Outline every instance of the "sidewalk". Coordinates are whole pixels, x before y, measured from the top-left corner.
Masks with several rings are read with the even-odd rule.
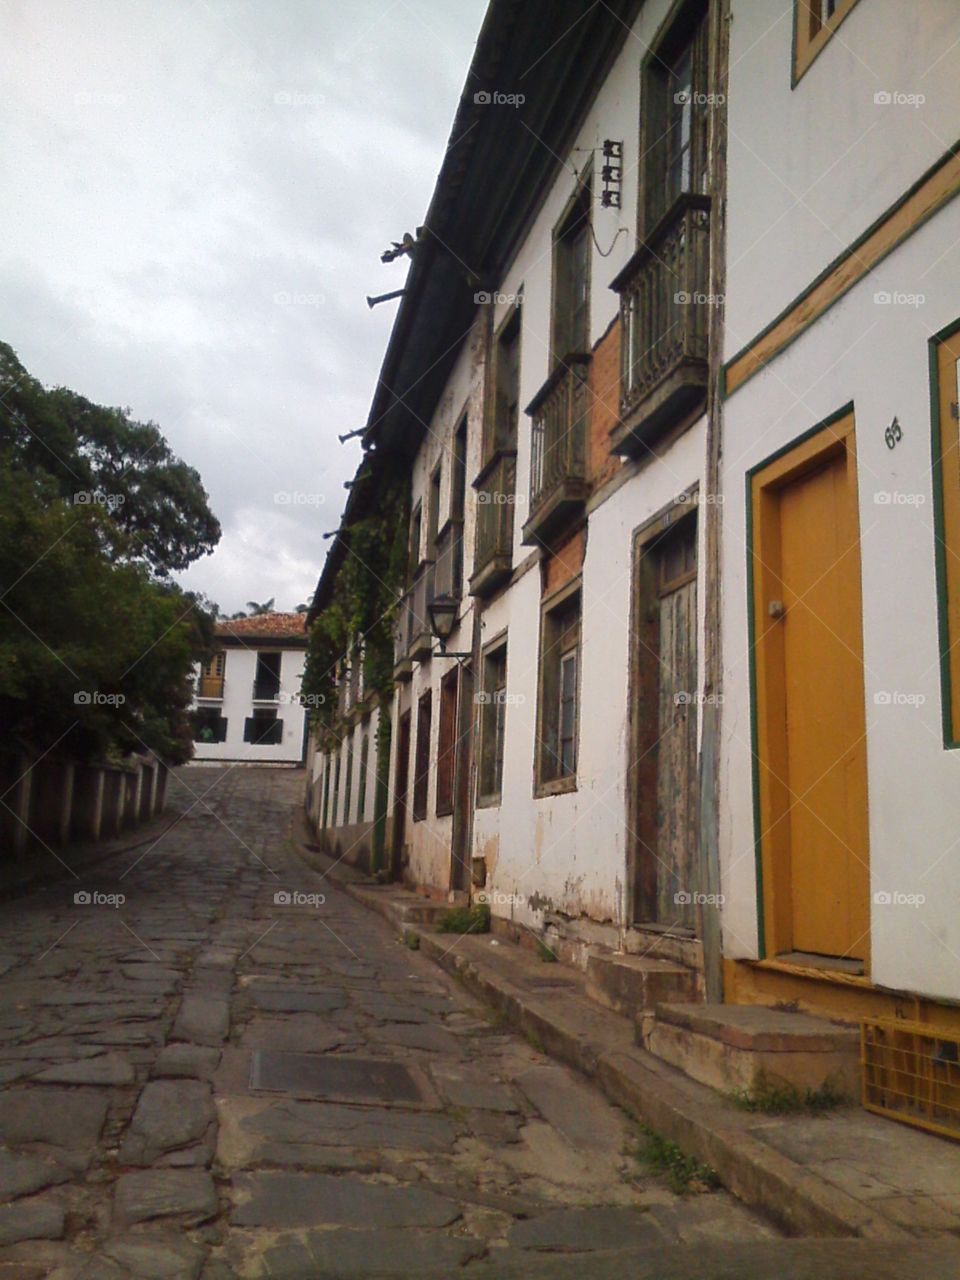
[[[311,848],[301,816],[296,815],[294,840],[301,857],[359,902],[387,918],[401,935],[415,931],[422,952],[450,972],[543,1050],[583,1072],[610,1098],[685,1151],[712,1165],[725,1186],[750,1205],[761,1209],[792,1235],[891,1239],[960,1234],[960,1145],[883,1119],[852,1105],[825,1113],[776,1116],[744,1112],[718,1093],[690,1079],[636,1045],[631,1022],[588,999],[584,974],[563,964],[543,964],[534,953],[488,935],[468,936],[437,934],[421,923],[425,899],[394,885],[382,886]]]

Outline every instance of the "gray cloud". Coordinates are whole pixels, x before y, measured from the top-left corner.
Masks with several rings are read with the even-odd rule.
[[[201,472],[225,531],[219,550],[183,576],[232,612],[248,599],[276,596],[280,607],[292,607],[311,592],[327,545],[319,535],[335,526],[358,453],[335,436],[364,422],[393,313],[390,304],[369,313],[363,295],[401,287],[404,267],[379,265],[379,251],[423,218],[485,5],[483,0],[432,1],[225,0],[216,6],[99,0],[80,6],[73,0],[0,0],[5,39],[0,50],[0,212],[6,232],[0,251],[0,333],[36,376],[157,421],[177,451]]]

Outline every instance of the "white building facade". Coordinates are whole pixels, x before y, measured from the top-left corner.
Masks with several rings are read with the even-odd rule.
[[[300,697],[306,645],[304,616],[300,614],[266,614],[217,624],[215,654],[198,672],[193,710],[194,760],[300,765],[305,757],[306,713]]]

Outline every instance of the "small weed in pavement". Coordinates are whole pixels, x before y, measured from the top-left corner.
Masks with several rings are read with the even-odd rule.
[[[479,904],[468,908],[464,907],[454,908],[444,913],[438,920],[436,926],[438,932],[453,934],[473,934],[488,933],[490,929],[490,907],[485,904]]]
[[[771,1079],[761,1074],[751,1089],[738,1090],[729,1095],[734,1104],[743,1110],[768,1114],[811,1113],[821,1113],[846,1104],[850,1100],[842,1088],[827,1079],[818,1089],[805,1088],[801,1090],[789,1083]]]
[[[716,1189],[721,1185],[719,1177],[712,1167],[683,1152],[677,1144],[644,1126],[642,1139],[634,1154],[653,1171],[663,1175],[674,1193],[679,1195],[708,1192]]]

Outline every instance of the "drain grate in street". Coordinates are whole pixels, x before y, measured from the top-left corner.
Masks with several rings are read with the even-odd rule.
[[[432,1100],[409,1068],[397,1062],[349,1057],[341,1057],[264,1049],[253,1051],[249,1086],[256,1090],[284,1092],[331,1101],[353,1101],[384,1104],[397,1103],[429,1105]]]

